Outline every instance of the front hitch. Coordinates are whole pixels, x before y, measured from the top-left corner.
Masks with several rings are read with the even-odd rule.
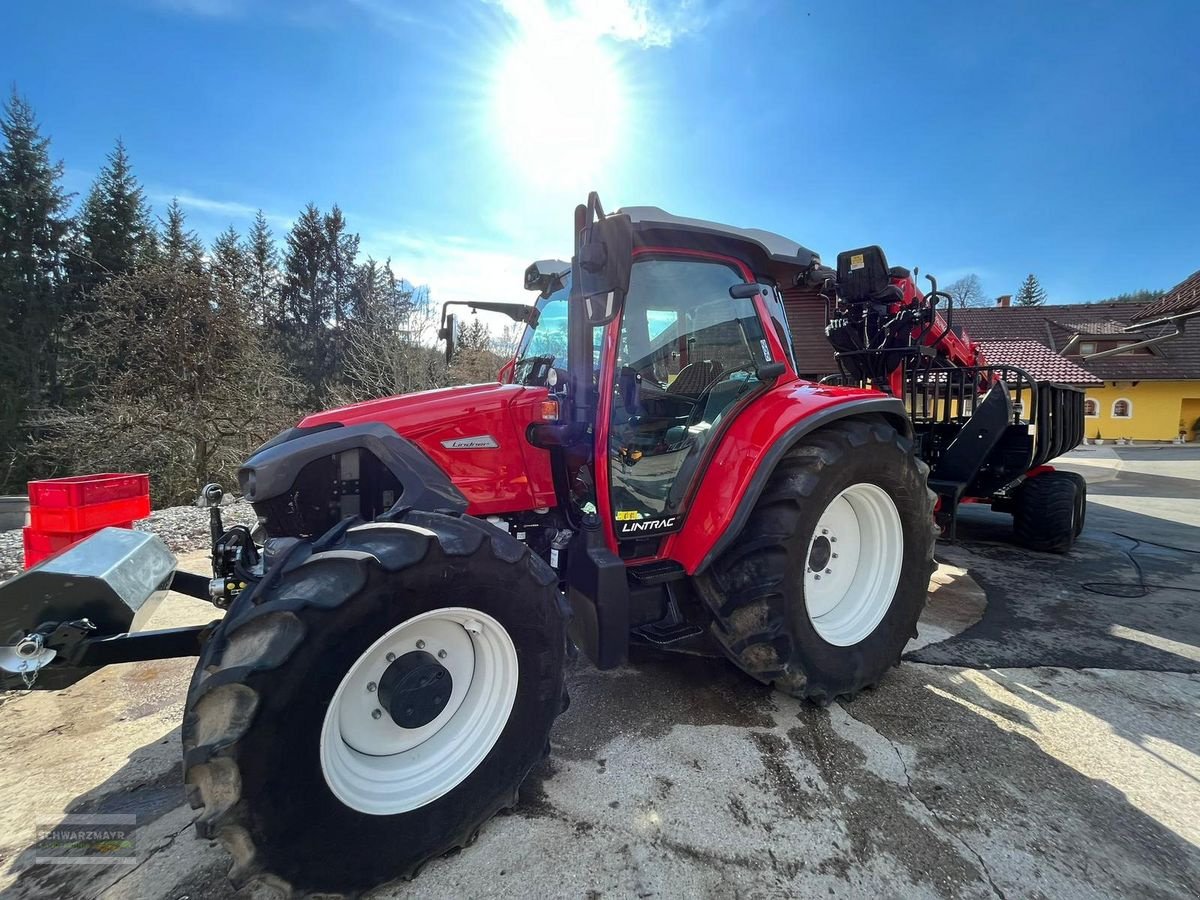
[[[0,586],[0,689],[42,688],[59,689],[70,686],[103,665],[116,662],[198,655],[206,627],[144,631],[145,624],[172,587],[193,595],[200,592],[195,576],[175,572],[176,560],[160,539],[144,532],[107,527]]]

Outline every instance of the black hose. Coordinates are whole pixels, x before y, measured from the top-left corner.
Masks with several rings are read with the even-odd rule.
[[[1104,596],[1126,599],[1142,599],[1155,590],[1176,590],[1195,593],[1200,593],[1200,588],[1187,587],[1147,583],[1142,567],[1132,554],[1140,545],[1144,544],[1182,553],[1200,554],[1200,550],[1179,547],[1132,537],[1121,533],[1112,532],[1117,536],[1133,542],[1133,546],[1120,551],[1127,557],[1137,573],[1137,584],[1121,582],[1087,582],[1080,585],[1085,591]]]

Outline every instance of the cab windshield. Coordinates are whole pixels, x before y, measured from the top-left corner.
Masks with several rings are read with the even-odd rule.
[[[557,376],[565,376],[567,365],[567,351],[568,337],[567,320],[570,290],[570,278],[568,275],[559,289],[548,296],[539,298],[536,304],[539,314],[538,324],[534,327],[527,327],[518,345],[513,383],[525,385],[543,385],[547,383],[547,375],[550,370],[558,370]]]

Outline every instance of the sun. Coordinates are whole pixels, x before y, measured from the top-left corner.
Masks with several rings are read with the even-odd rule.
[[[617,60],[595,36],[567,23],[547,23],[535,28],[525,28],[504,51],[493,75],[491,104],[491,134],[498,142],[515,174],[545,187],[584,190],[599,183],[609,171],[621,145],[626,114],[625,92]]]

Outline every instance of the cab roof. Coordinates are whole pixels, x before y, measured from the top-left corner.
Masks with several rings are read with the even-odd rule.
[[[634,228],[634,240],[636,246],[680,246],[679,233],[687,234],[686,246],[720,252],[743,260],[758,277],[766,276],[782,284],[790,284],[793,276],[820,258],[817,253],[785,237],[765,230],[740,228],[704,220],[674,215],[660,208],[651,206],[623,207],[616,212],[629,216]]]

